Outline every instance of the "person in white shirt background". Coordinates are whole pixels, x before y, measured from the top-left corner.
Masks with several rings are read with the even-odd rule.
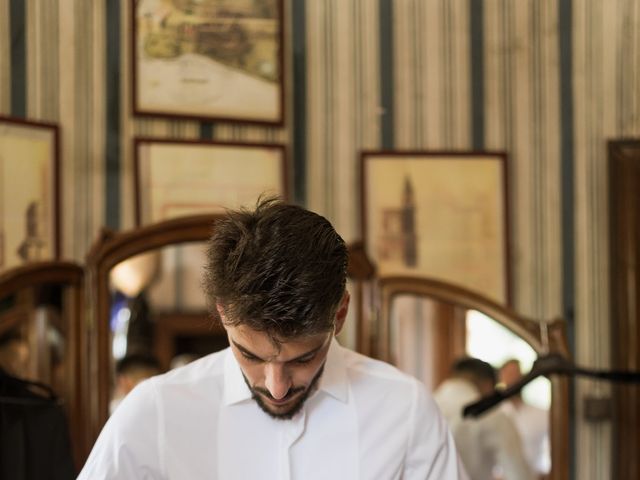
[[[465,406],[493,392],[497,381],[496,371],[490,364],[479,359],[467,357],[458,360],[451,366],[451,376],[438,386],[434,394],[435,400],[449,424],[458,450],[469,477],[473,480],[492,480],[498,478],[505,480],[533,480],[535,477],[525,458],[520,437],[512,420],[498,408],[494,408],[477,418],[463,418],[462,413]]]
[[[260,201],[255,211],[242,210],[229,212],[224,220],[217,222],[209,244],[204,286],[212,311],[220,317],[231,347],[139,384],[123,401],[103,429],[81,473],[79,479],[305,479],[361,479],[448,480],[467,479],[450,432],[433,399],[420,382],[389,365],[358,354],[340,346],[334,338],[343,326],[350,302],[346,287],[347,250],[344,242],[325,218],[299,207],[268,199]]]
[[[502,403],[501,408],[514,422],[521,437],[526,458],[533,470],[538,474],[539,478],[544,478],[550,472],[549,413],[545,410],[529,404],[524,400],[521,394],[517,394]],[[503,364],[499,372],[500,382],[507,387],[519,381],[522,377],[520,362],[516,359],[510,359]]]
[[[134,353],[126,356],[116,362],[115,369],[115,383],[114,394],[109,405],[109,412],[112,414],[125,397],[142,381],[153,376],[161,373],[161,369],[159,363],[155,357],[150,354],[144,353]]]

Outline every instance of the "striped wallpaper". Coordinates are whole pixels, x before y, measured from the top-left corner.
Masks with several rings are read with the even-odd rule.
[[[576,239],[576,317],[581,322],[576,324],[576,355],[579,362],[607,367],[610,359],[608,319],[609,313],[608,212],[606,139],[640,136],[640,74],[639,63],[640,35],[640,4],[633,0],[623,0],[608,2],[579,0],[575,1],[573,39],[575,127]],[[610,433],[609,425],[591,425],[579,424],[577,434],[579,452],[608,452]],[[591,478],[609,478],[607,462],[599,454],[580,468]],[[605,397],[609,391],[608,385],[600,382],[580,381],[577,387],[577,397],[587,394]],[[577,403],[578,415],[582,412],[582,405]]]
[[[330,218],[348,241],[356,240],[359,232],[358,151],[378,148],[460,150],[506,150],[509,155],[509,166],[514,304],[520,312],[536,317],[576,314],[570,329],[577,359],[584,365],[607,367],[609,359],[606,139],[640,135],[640,2],[633,0],[288,0],[286,10],[286,127],[274,128],[132,117],[129,46],[130,2],[125,0],[0,0],[0,113],[60,123],[62,136],[64,256],[81,261],[102,227],[125,228],[133,227],[133,135],[287,142],[294,157],[292,179],[296,199]],[[577,401],[576,479],[607,479],[611,459],[609,426],[581,421],[582,403]],[[579,380],[575,397],[607,395],[608,386]]]
[[[0,2],[0,112],[7,113],[11,113],[11,35],[12,33],[10,28],[11,24],[10,10],[8,1],[4,0]]]

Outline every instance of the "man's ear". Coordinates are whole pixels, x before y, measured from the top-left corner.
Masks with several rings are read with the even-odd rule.
[[[350,299],[350,294],[346,290],[336,313],[335,324],[335,328],[334,335],[338,335],[342,329],[347,316]]]

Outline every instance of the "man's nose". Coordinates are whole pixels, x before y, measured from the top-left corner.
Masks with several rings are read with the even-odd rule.
[[[284,365],[272,364],[267,364],[265,368],[265,386],[268,390],[274,399],[279,400],[285,397],[291,387],[291,380],[285,369]]]

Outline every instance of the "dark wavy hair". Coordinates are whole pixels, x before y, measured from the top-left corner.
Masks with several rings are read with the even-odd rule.
[[[225,218],[215,223],[214,232],[209,242],[204,279],[204,289],[210,306],[215,315],[217,303],[223,307],[227,325],[246,325],[252,329],[267,333],[275,342],[329,331],[334,327],[335,314],[345,291],[348,253],[344,241],[324,217],[294,205],[287,204],[273,198],[259,200],[255,211],[241,210],[228,212]]]
[[[464,357],[455,361],[451,369],[452,373],[457,374],[467,374],[479,381],[489,381],[494,385],[497,381],[497,376],[496,371],[493,366],[486,362],[476,358],[470,357]]]

